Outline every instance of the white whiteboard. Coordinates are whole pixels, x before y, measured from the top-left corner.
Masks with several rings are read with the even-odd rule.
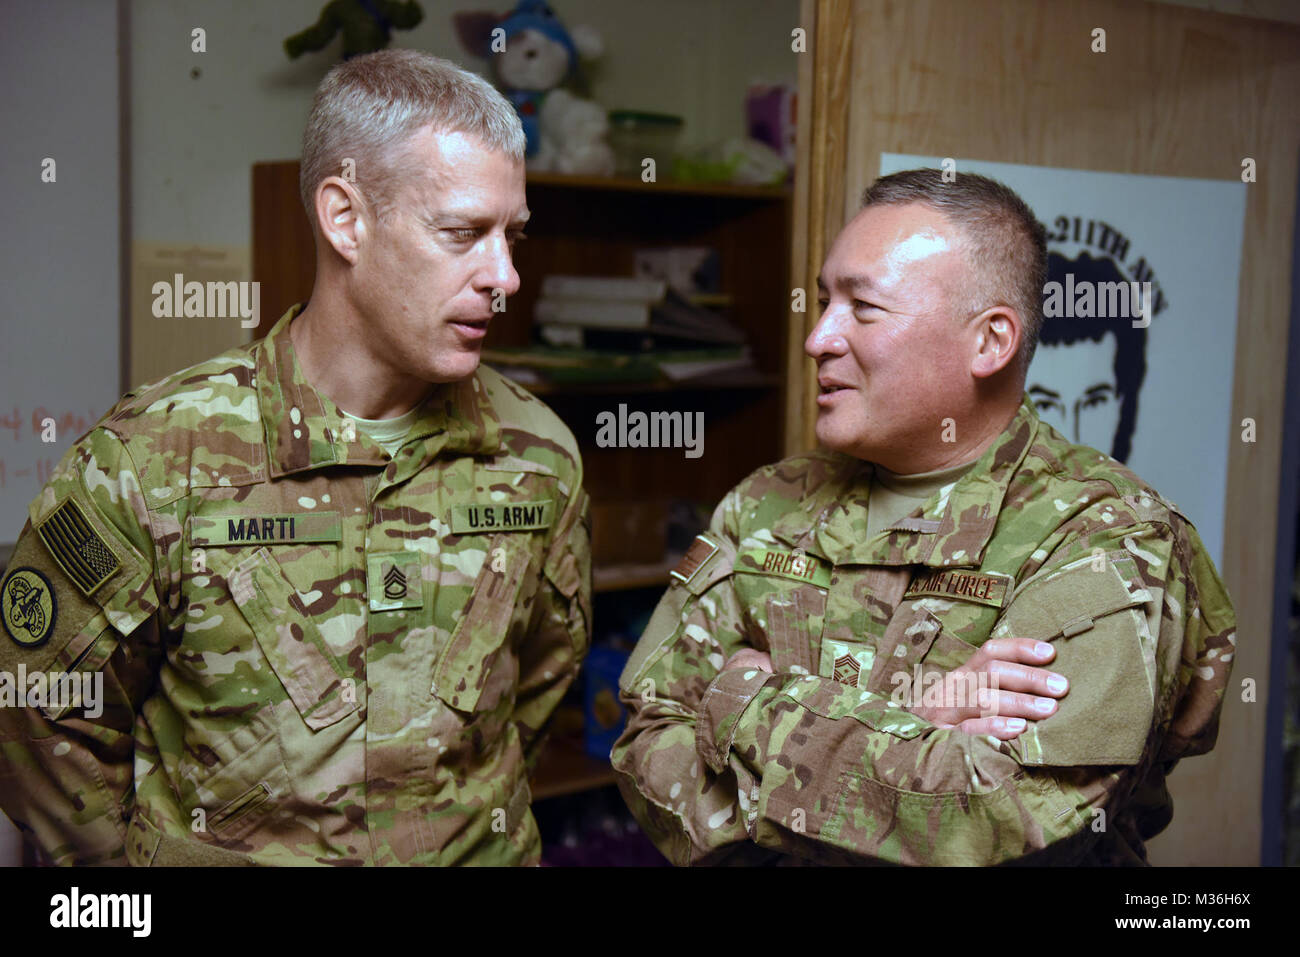
[[[96,0],[53,0],[47,3],[0,0],[0,74],[10,95],[0,98],[0,126],[6,138],[0,161],[8,224],[0,239],[0,335],[0,543],[12,544],[22,529],[27,509],[49,472],[76,439],[105,413],[120,395],[121,328],[118,35],[115,4]],[[55,419],[57,442],[42,443],[40,422],[47,417]],[[42,164],[46,157],[54,159],[55,182],[42,182]]]

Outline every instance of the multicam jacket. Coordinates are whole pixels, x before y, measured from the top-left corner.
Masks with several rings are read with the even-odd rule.
[[[4,580],[0,670],[104,674],[103,710],[62,706],[0,708],[0,806],[59,863],[508,864],[538,862],[541,848],[527,781],[544,725],[575,676],[590,639],[589,506],[573,436],[542,403],[489,369],[435,390],[397,456],[390,457],[306,382],[287,333],[297,306],[266,337],[128,395],[70,451],[34,504]]]
[[[1235,613],[1193,525],[1128,470],[1096,450],[1072,444],[1041,422],[1027,396],[1011,423],[966,475],[872,539],[865,537],[871,465],[843,455],[821,451],[761,468],[728,494],[678,570],[621,678],[622,696],[631,717],[612,754],[624,795],[657,846],[676,864],[833,862],[926,864],[1146,863],[1144,841],[1165,827],[1173,811],[1164,780],[1179,758],[1211,750],[1234,647]],[[1001,636],[1032,637],[1055,644],[1053,668],[1071,681],[1057,712],[1008,742],[933,726],[906,706],[953,703],[923,697],[988,638]],[[775,673],[721,666],[745,646],[769,652]]]

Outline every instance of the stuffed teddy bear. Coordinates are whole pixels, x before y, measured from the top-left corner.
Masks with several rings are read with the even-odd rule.
[[[565,28],[545,0],[521,0],[514,10],[503,16],[482,12],[458,12],[453,18],[462,45],[471,54],[492,59],[497,82],[520,115],[527,139],[527,163],[529,170],[607,176],[614,172],[614,153],[607,143],[608,121],[605,111],[592,101],[582,99],[560,85],[577,76],[580,58],[595,59],[604,51],[599,35],[589,27]]]

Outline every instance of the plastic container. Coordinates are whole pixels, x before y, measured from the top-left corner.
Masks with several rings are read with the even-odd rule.
[[[615,154],[615,172],[617,176],[640,178],[643,171],[643,160],[653,157],[656,165],[656,179],[670,176],[677,150],[677,144],[684,121],[681,117],[667,114],[622,110],[609,112],[609,126],[608,141]]]

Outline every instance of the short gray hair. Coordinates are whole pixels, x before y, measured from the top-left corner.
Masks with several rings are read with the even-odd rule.
[[[945,182],[939,169],[916,169],[879,177],[863,194],[862,207],[919,202],[943,214],[963,229],[972,280],[965,306],[971,315],[997,305],[1011,306],[1022,318],[1022,343],[1017,357],[1021,374],[1026,374],[1035,351],[1043,319],[1043,291],[1047,276],[1046,230],[1025,202],[1008,186],[990,178],[970,173],[959,173],[953,181]]]
[[[344,159],[353,159],[359,191],[381,220],[390,212],[402,174],[401,155],[406,139],[430,124],[439,132],[459,132],[475,136],[486,146],[522,163],[527,144],[518,115],[509,102],[487,81],[449,61],[414,50],[394,49],[358,56],[335,66],[318,86],[304,134],[300,171],[300,195],[309,219],[315,229],[314,194],[322,179],[342,173]]]

